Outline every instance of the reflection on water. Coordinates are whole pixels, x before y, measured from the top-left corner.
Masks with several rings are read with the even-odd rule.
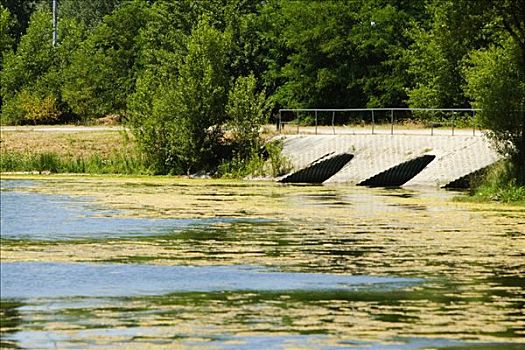
[[[1,323],[2,347],[53,348],[108,348],[319,349],[415,349],[438,348],[463,349],[522,349],[525,345],[525,209],[452,203],[453,192],[397,189],[387,190],[349,187],[283,186],[259,183],[169,180],[67,179],[58,181],[35,181],[23,183],[2,180],[2,197],[16,201],[17,209],[2,217],[2,282]],[[74,221],[76,225],[59,224],[53,233],[53,221]],[[94,229],[90,221],[108,220]],[[27,198],[42,198],[36,207]],[[10,228],[11,236],[4,236],[4,227]],[[131,220],[121,225],[119,219]]]
[[[24,188],[29,185],[23,181],[17,181],[13,183],[9,181],[2,181],[2,198],[0,205],[2,229],[0,235],[2,239],[53,240],[88,239],[159,234],[169,234],[195,224],[209,224],[220,221],[228,221],[232,219],[225,218],[221,220],[213,219],[185,219],[151,218],[123,217],[119,211],[93,205],[92,201],[86,198],[74,198],[64,195],[45,194],[30,192],[19,192],[13,190]]]
[[[352,276],[329,274],[297,273],[276,272],[250,266],[166,266],[126,264],[113,264],[109,265],[81,264],[26,263],[3,263],[1,279],[2,298],[16,299],[55,297],[92,296],[125,296],[163,294],[173,291],[184,292],[204,292],[240,290],[244,291],[333,290],[354,290],[363,286],[398,286],[419,281],[414,279],[387,277],[359,276]]]

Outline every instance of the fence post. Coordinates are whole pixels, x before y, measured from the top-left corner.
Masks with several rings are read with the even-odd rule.
[[[473,136],[475,136],[476,123],[475,122],[475,112],[473,109],[472,114],[472,118],[473,132]]]
[[[58,36],[57,38],[58,19],[57,2],[58,1],[54,0],[52,2],[52,24],[53,28],[52,37],[52,45],[54,48],[57,44]]]
[[[395,118],[394,114],[395,110],[412,111],[415,109],[407,108],[383,108],[375,109],[371,108],[369,109],[352,109],[336,110],[324,109],[320,111],[332,111],[332,129],[333,135],[336,135],[335,124],[335,115],[337,111],[361,112],[370,110],[372,120],[371,135],[375,134],[375,110],[386,111],[390,110],[390,120],[391,126],[390,134],[394,136],[394,126]],[[279,112],[277,124],[277,131],[282,134],[283,128],[287,121],[283,121],[283,111],[285,111],[296,114],[296,133],[300,135],[300,115],[301,111],[308,112],[314,111],[315,115],[315,135],[319,134],[319,109],[310,109],[306,110],[302,109],[279,109]],[[430,108],[426,109],[420,108],[415,110],[442,111],[452,112],[451,136],[455,136],[456,123],[457,119],[457,113],[471,113],[472,123],[472,135],[476,137],[476,130],[477,126],[476,117],[476,109],[454,109],[450,108],[446,109],[432,109]],[[434,123],[431,121],[431,136],[433,136],[435,127]]]
[[[452,136],[454,136],[455,120],[455,112],[451,112],[453,113],[452,116]]]
[[[394,125],[394,111],[395,110],[391,109],[391,135],[393,135]]]
[[[299,134],[299,130],[300,118],[300,114],[301,113],[297,112],[297,123],[296,121],[297,125],[297,134]]]
[[[318,133],[317,131],[318,121],[318,112],[319,111],[315,110],[315,135],[319,134]]]
[[[374,110],[371,111],[372,115],[372,135],[374,134],[375,120],[374,114]]]
[[[279,112],[279,116],[277,128],[280,134],[281,132],[282,134],[282,112],[280,108]]]
[[[332,116],[332,123],[333,133],[335,136],[335,111],[333,111]]]

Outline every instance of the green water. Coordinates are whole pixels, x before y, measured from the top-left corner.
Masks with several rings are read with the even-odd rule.
[[[288,186],[260,183],[137,178],[50,178],[43,180],[2,180],[1,311],[1,343],[4,348],[201,349],[524,349],[525,345],[525,208],[458,203],[451,200],[457,193],[428,189],[371,189],[348,186]]]

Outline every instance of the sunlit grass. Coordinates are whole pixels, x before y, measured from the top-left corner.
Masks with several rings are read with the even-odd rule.
[[[103,129],[77,132],[65,131],[38,131],[28,128],[20,128],[13,131],[2,131],[2,139],[0,153],[0,172],[72,173],[113,174],[145,174],[150,173],[144,164],[143,158],[136,149],[133,137],[128,131],[118,129],[112,130]]]
[[[474,184],[469,197],[462,197],[459,199],[465,201],[486,202],[496,202],[521,206],[525,206],[525,186],[519,185],[516,180],[517,176],[513,166],[509,161],[501,161],[491,167],[485,175],[479,179],[477,184]]]
[[[63,155],[54,152],[18,153],[3,153],[0,162],[0,171],[5,172],[25,172],[48,173],[76,173],[99,174],[148,174],[149,172],[143,161],[141,155],[136,152],[122,153],[116,152],[103,156],[96,153],[85,155]]]
[[[135,149],[135,144],[134,137],[130,132],[118,129],[112,130],[104,129],[84,131],[36,131],[31,128],[20,128],[15,131],[8,131],[2,130],[1,135],[1,150],[2,154],[53,153],[59,156],[72,156],[85,157],[96,154],[103,158],[117,152],[126,153]]]

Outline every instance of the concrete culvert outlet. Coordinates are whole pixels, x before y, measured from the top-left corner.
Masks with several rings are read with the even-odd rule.
[[[395,166],[372,177],[358,184],[362,186],[379,187],[396,187],[401,186],[417,175],[431,162],[437,157],[434,155],[423,155]]]
[[[309,183],[320,184],[322,183],[334,175],[346,165],[354,156],[348,153],[343,153],[330,156],[325,155],[299,171],[292,173],[282,178],[278,181],[282,183]]]

